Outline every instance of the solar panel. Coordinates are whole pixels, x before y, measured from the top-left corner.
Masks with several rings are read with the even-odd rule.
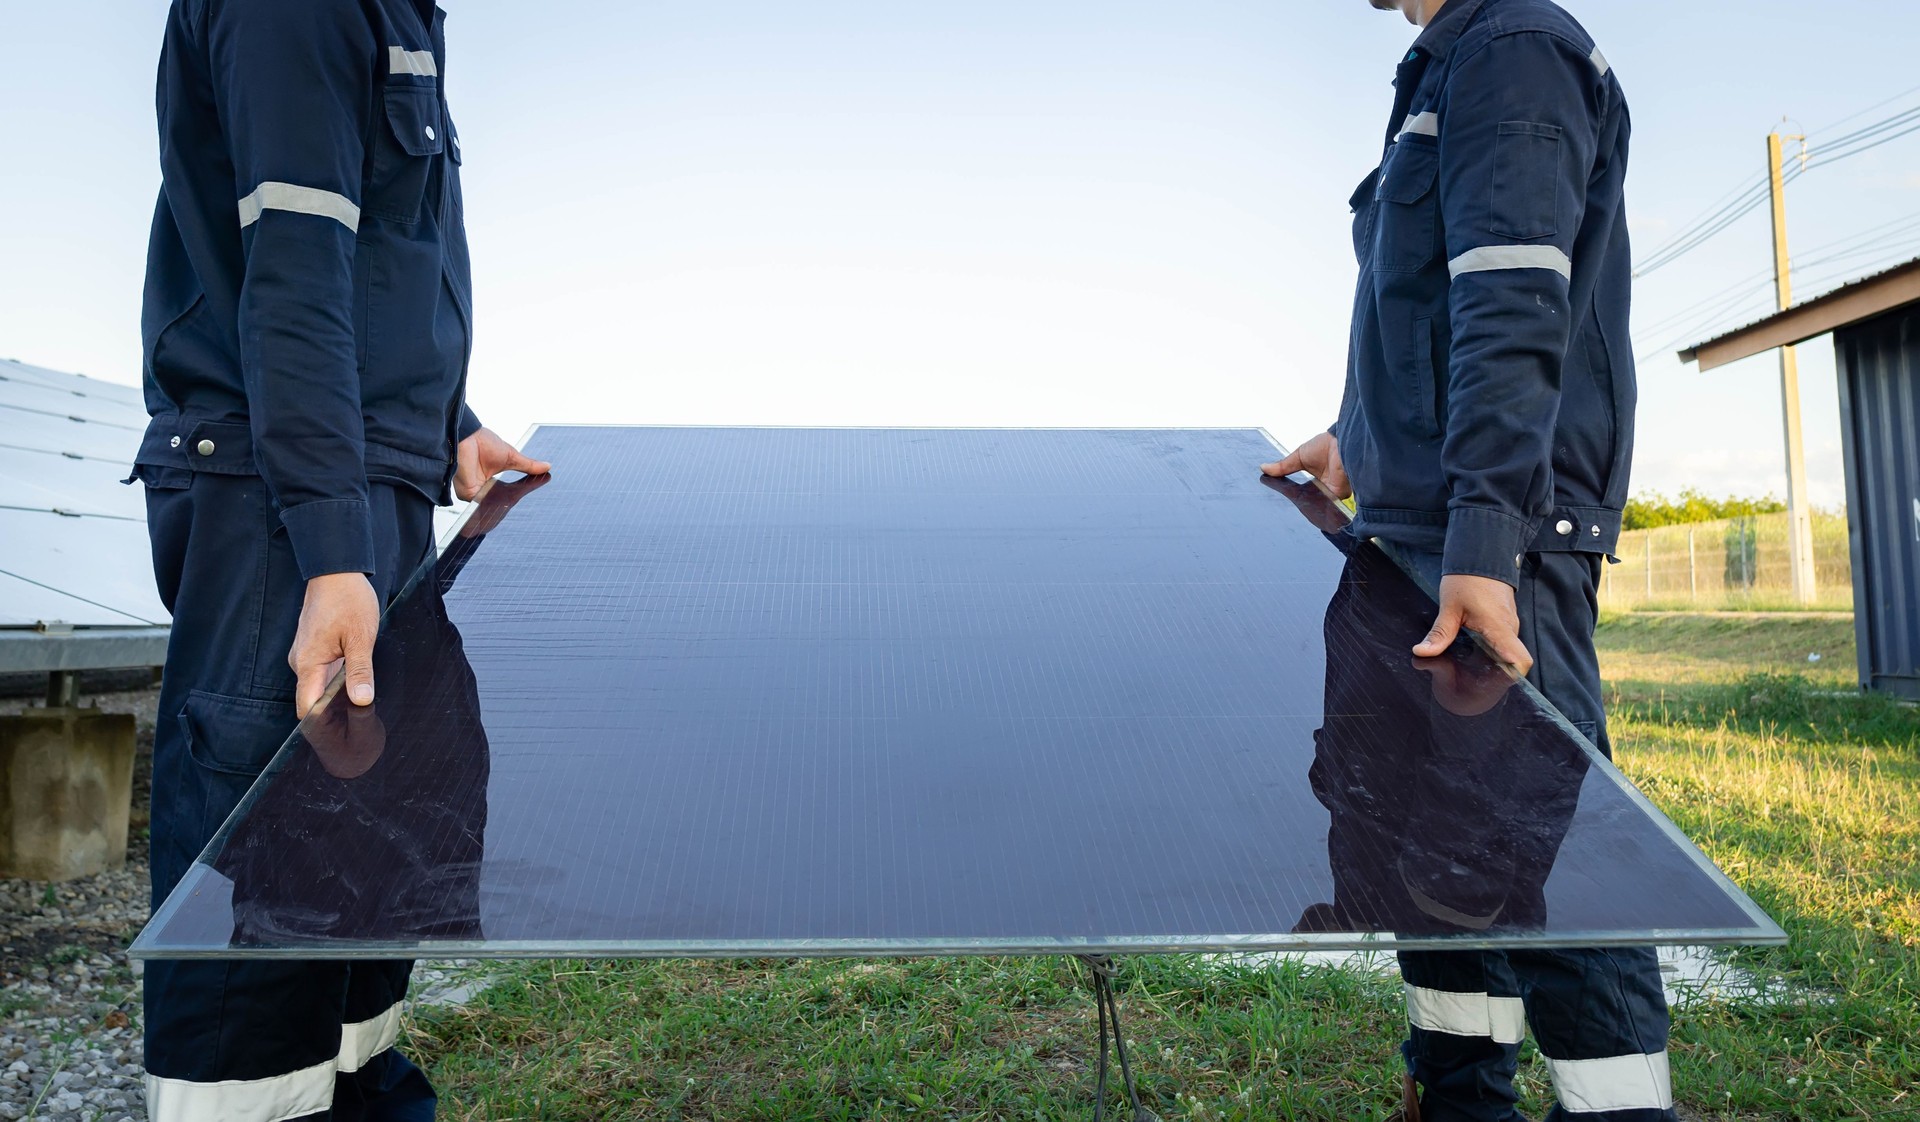
[[[123,485],[147,420],[140,389],[0,359],[0,529],[0,667],[7,669],[79,668],[96,665],[100,656],[114,666],[130,650],[144,659],[158,659],[169,617],[154,591],[142,489]],[[124,642],[126,635],[148,636],[137,650]],[[104,643],[89,643],[88,636],[110,633]],[[43,637],[48,630],[66,633],[64,637]]]
[[[861,430],[541,427],[529,445],[557,474],[496,488],[389,615],[375,661],[380,701],[357,714],[338,698],[299,731],[135,944],[135,956],[707,956],[1224,951],[1364,947],[1779,942],[1783,933],[1532,691],[1463,643],[1446,658],[1415,663],[1408,651],[1431,623],[1432,602],[1377,549],[1344,534],[1344,514],[1315,489],[1258,476],[1274,447],[1259,431]]]

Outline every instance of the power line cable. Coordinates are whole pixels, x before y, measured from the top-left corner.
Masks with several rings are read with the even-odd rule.
[[[1847,145],[1879,134],[1920,117],[1920,104],[1901,111],[1879,121],[1827,142],[1823,147],[1832,148]]]
[[[1797,279],[1803,271],[1810,271],[1821,266],[1871,255],[1883,255],[1889,252],[1900,252],[1889,247],[1910,245],[1913,233],[1920,230],[1920,222],[1903,229],[1895,231],[1870,243],[1855,246],[1848,249],[1809,258],[1803,263],[1795,263],[1793,273]]]
[[[1691,320],[1692,325],[1681,331],[1670,330],[1654,334],[1654,338],[1670,337],[1666,342],[1641,349],[1635,357],[1642,361],[1651,356],[1665,354],[1689,343],[1714,336],[1721,325],[1749,322],[1774,310],[1778,306],[1769,291],[1771,283],[1766,281],[1763,286],[1741,293],[1733,299],[1723,301],[1706,314]]]
[[[1763,286],[1771,286],[1773,282],[1770,270],[1745,278],[1655,322],[1643,325],[1636,331],[1636,335],[1661,334],[1669,327],[1694,318],[1700,310],[1723,303],[1737,291],[1743,296]]]
[[[1911,95],[1920,94],[1920,86],[1915,86],[1825,125],[1808,131],[1807,135],[1811,137],[1820,135],[1830,129],[1857,119],[1885,106],[1901,100]]]
[[[1869,240],[1886,232],[1897,232],[1896,227],[1902,228],[1920,222],[1920,212],[1915,212],[1889,220],[1879,225],[1858,231],[1838,239],[1804,248],[1801,252],[1808,255],[1814,255],[1833,250],[1838,250],[1853,243]],[[1799,268],[1802,262],[1795,262],[1795,269]]]
[[[1722,300],[1708,313],[1691,321],[1696,325],[1678,333],[1644,331],[1637,333],[1636,342],[1652,333],[1656,337],[1672,334],[1669,342],[1636,350],[1636,362],[1643,364],[1652,359],[1667,355],[1686,345],[1715,337],[1744,324],[1766,317],[1777,310],[1777,304],[1770,293],[1750,289],[1729,300]],[[1849,257],[1878,251],[1879,255],[1862,265],[1851,265],[1809,276],[1802,283],[1817,290],[1796,303],[1812,300],[1853,282],[1863,269],[1868,273],[1911,259],[1920,251],[1920,238],[1897,243],[1891,251],[1880,245],[1855,251]],[[1773,284],[1770,278],[1754,288],[1770,290]],[[1831,281],[1841,281],[1824,288],[1818,287]]]
[[[1652,253],[1634,270],[1635,277],[1644,276],[1688,254],[1766,202],[1770,192],[1770,177],[1764,175],[1760,182],[1734,189],[1729,200],[1691,224]],[[1791,181],[1812,167],[1822,167],[1863,153],[1920,130],[1920,106],[1913,106],[1843,135],[1810,152],[1804,149],[1799,159],[1783,171],[1783,181]],[[1900,100],[1920,88],[1883,101],[1878,107]],[[1842,121],[1863,116],[1870,108]]]
[[[1885,136],[1871,143],[1836,154],[1825,154],[1811,158],[1808,165],[1812,167],[1821,167],[1871,151],[1893,141],[1920,131],[1920,109],[1916,111],[1909,124],[1901,130]]]

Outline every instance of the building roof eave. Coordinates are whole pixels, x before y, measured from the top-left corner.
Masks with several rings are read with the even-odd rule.
[[[1920,257],[1906,263],[1850,283],[1768,317],[1679,351],[1681,362],[1697,362],[1702,372],[1781,347],[1796,344],[1913,303],[1920,302]]]

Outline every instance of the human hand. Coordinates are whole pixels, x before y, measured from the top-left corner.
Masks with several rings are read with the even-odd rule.
[[[483,427],[458,444],[454,490],[456,497],[463,501],[474,499],[490,479],[502,472],[511,470],[533,475],[544,475],[551,471],[551,463],[530,459],[489,429]]]
[[[1514,589],[1503,581],[1491,578],[1450,573],[1441,579],[1439,613],[1427,637],[1412,649],[1420,658],[1437,658],[1445,653],[1463,628],[1477,632],[1496,659],[1512,667],[1523,678],[1531,669],[1534,659],[1519,639],[1519,625]]]
[[[334,671],[344,663],[346,670],[346,694],[354,706],[368,706],[374,701],[372,651],[378,632],[380,613],[379,601],[366,575],[357,572],[323,575],[309,580],[293,645],[287,659],[296,676],[296,712],[304,719],[321,699]]]
[[[1337,440],[1330,432],[1323,432],[1309,440],[1279,461],[1263,465],[1262,470],[1268,476],[1280,477],[1304,470],[1314,476],[1334,498],[1344,500],[1351,496],[1352,490],[1340,453]]]

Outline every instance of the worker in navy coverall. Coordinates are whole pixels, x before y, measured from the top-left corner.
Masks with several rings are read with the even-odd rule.
[[[1468,628],[1530,680],[1604,751],[1607,743],[1594,635],[1599,567],[1615,547],[1627,490],[1636,392],[1628,330],[1630,255],[1622,201],[1630,124],[1621,86],[1602,52],[1574,18],[1547,0],[1369,0],[1375,8],[1398,9],[1423,30],[1399,66],[1382,162],[1352,196],[1359,274],[1344,398],[1336,424],[1266,470],[1274,476],[1304,470],[1356,505],[1354,532],[1393,543],[1438,585],[1439,615],[1413,655],[1438,657]],[[1556,1122],[1653,1122],[1674,1119],[1667,1056],[1668,1014],[1652,948],[1513,953],[1408,953],[1401,956],[1410,1025],[1406,1117],[1431,1122],[1504,1122],[1518,1118],[1513,1084],[1519,1040],[1530,1024],[1554,1082]]]
[[[460,138],[445,99],[443,15],[425,0],[174,0],[167,22],[156,91],[163,181],[151,235],[143,314],[146,400],[152,417],[133,471],[146,488],[156,579],[173,621],[157,726],[151,830],[153,903],[165,898],[341,666],[350,704],[370,706],[376,691],[371,654],[383,606],[431,554],[433,505],[471,496],[497,471],[545,472],[482,426],[463,403],[471,337],[470,283],[459,180]],[[431,1119],[435,1096],[424,1076],[392,1048],[410,963],[159,961],[145,971],[147,1096],[153,1122]]]

